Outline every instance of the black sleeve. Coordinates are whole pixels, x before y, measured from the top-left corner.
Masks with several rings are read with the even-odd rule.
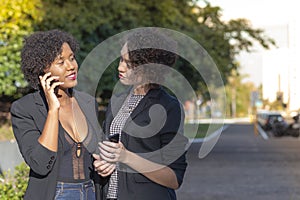
[[[16,139],[21,153],[25,161],[29,166],[35,173],[43,176],[48,174],[52,169],[57,157],[57,152],[53,152],[42,145],[38,142],[38,137],[39,139],[41,133],[37,126],[33,116],[32,115],[37,108],[29,103],[25,104],[25,101],[19,102],[21,101],[17,101],[12,104],[11,111],[11,118],[14,135]]]
[[[168,166],[175,172],[177,179],[179,185],[183,184],[182,183],[185,172],[187,166],[186,157],[186,146],[188,142],[187,138],[183,135],[184,129],[183,131],[184,123],[184,111],[180,103],[174,100],[167,108],[167,119],[164,127],[161,132],[160,136],[162,145],[162,152],[161,152],[163,159],[164,164]]]

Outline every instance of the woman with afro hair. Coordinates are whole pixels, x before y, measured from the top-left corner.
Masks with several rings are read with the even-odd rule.
[[[102,199],[100,188],[104,179],[96,173],[93,167],[93,153],[98,153],[97,143],[101,140],[100,129],[97,119],[97,110],[98,106],[94,97],[72,88],[77,85],[78,66],[75,55],[79,48],[78,42],[68,33],[58,30],[51,30],[43,32],[36,32],[25,39],[25,43],[21,53],[21,68],[25,78],[28,82],[36,91],[27,95],[16,101],[12,104],[11,111],[13,131],[23,158],[30,168],[29,180],[24,199],[36,200],[69,199],[75,200],[84,199],[89,200],[98,199]],[[115,168],[114,164],[108,163],[102,167],[108,171],[101,176],[108,176]]]

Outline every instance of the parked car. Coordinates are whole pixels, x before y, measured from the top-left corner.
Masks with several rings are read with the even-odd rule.
[[[299,114],[297,114],[297,115],[293,117],[293,122],[289,124],[285,120],[281,120],[275,121],[274,122],[272,126],[272,131],[273,135],[278,137],[286,135],[290,135],[294,137],[299,137],[300,133],[300,129]]]
[[[280,112],[272,111],[261,111],[257,112],[257,120],[259,124],[263,129],[267,131],[267,130],[271,130],[274,123],[275,122],[284,120],[284,119]]]

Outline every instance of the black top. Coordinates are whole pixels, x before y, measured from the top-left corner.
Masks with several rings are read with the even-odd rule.
[[[71,138],[69,134],[65,131],[65,136],[63,141],[63,155],[60,162],[58,177],[57,181],[71,183],[76,183],[83,182],[89,180],[90,180],[91,174],[93,168],[91,155],[83,144],[82,142],[78,143],[72,138]]]

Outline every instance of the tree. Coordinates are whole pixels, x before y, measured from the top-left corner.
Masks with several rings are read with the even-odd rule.
[[[34,24],[41,21],[42,14],[40,11],[41,5],[39,0],[24,0],[20,1],[0,0],[0,67],[0,94],[4,95],[13,96],[17,97],[17,96],[21,95],[17,90],[26,86],[23,76],[20,69],[20,51],[22,47],[23,42],[23,38],[29,34],[34,31]]]
[[[249,82],[243,83],[243,79],[247,77],[247,75],[243,75],[238,72],[237,70],[233,70],[228,78],[228,83],[225,88],[226,90],[227,101],[226,110],[228,114],[228,117],[243,117],[248,116],[249,112],[251,108],[251,100],[250,98],[251,92],[255,90],[255,87],[253,83]]]
[[[136,0],[126,0],[122,1],[114,0],[89,1],[88,3],[78,0],[67,0],[63,1],[53,0],[44,0],[37,6],[31,8],[26,27],[31,30],[23,33],[28,35],[32,29],[36,30],[46,30],[57,28],[70,32],[80,41],[81,49],[78,59],[80,63],[93,48],[101,42],[114,35],[123,31],[139,27],[147,27],[151,26],[167,28],[184,33],[200,43],[207,51],[217,65],[225,84],[232,70],[238,70],[238,66],[235,63],[235,55],[242,50],[250,50],[254,40],[258,41],[263,47],[267,48],[275,42],[265,36],[263,31],[259,29],[253,29],[248,21],[244,19],[232,20],[228,22],[220,21],[221,11],[220,7],[213,7],[207,2],[205,7],[200,7],[195,0],[180,0],[176,1],[172,0],[154,0],[150,1]],[[183,59],[179,59],[176,69],[189,80],[194,90],[200,93],[204,100],[208,100],[210,96],[208,92],[201,76],[197,75],[197,71],[189,63]],[[98,93],[102,94],[106,91],[111,91],[117,80],[116,75],[116,60],[105,73],[100,82],[101,87],[98,88]],[[11,86],[12,90],[24,86],[24,82],[21,81],[20,71],[16,70]],[[20,58],[14,57],[11,62],[11,68],[16,69]],[[4,74],[11,73],[7,67],[3,71]],[[38,11],[42,11],[41,17],[35,15]],[[21,11],[25,19],[28,14]],[[18,43],[18,47],[16,51],[20,49],[21,43]],[[4,51],[14,52],[11,48]],[[2,86],[2,92],[3,92],[5,86]],[[23,20],[18,23],[22,25]],[[7,78],[8,74],[3,77]]]

